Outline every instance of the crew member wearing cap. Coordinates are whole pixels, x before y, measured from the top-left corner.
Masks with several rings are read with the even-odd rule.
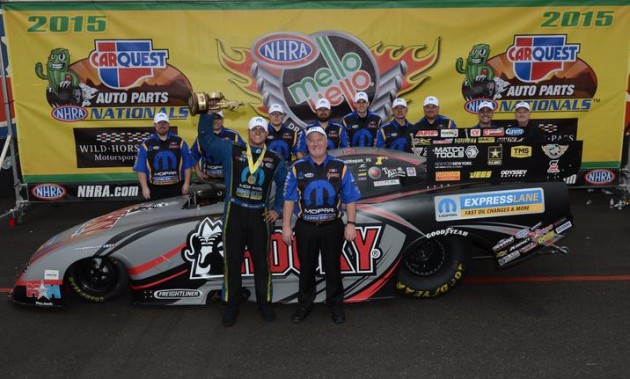
[[[266,144],[269,149],[279,154],[288,162],[292,160],[292,155],[299,159],[305,155],[302,152],[298,151],[300,144],[303,144],[304,135],[301,130],[294,130],[284,125],[285,112],[281,104],[272,104],[269,108],[269,119],[270,121],[267,127],[268,133],[266,140]]]
[[[295,162],[287,174],[283,215],[282,239],[288,245],[292,245],[293,231],[291,227],[291,217],[294,212],[297,216],[295,231],[300,269],[298,299],[299,305],[292,317],[293,323],[299,323],[305,320],[313,308],[317,292],[316,275],[319,254],[321,253],[322,268],[326,277],[326,302],[330,309],[334,323],[342,323],[346,320],[343,305],[344,291],[340,269],[340,259],[344,240],[351,241],[355,239],[356,203],[361,196],[353,177],[344,162],[327,154],[327,133],[320,127],[315,126],[306,131],[306,140],[309,155]],[[345,227],[342,219],[342,204],[346,205],[347,220]]]
[[[453,129],[457,128],[457,127],[454,121],[440,114],[439,113],[439,101],[437,97],[433,96],[429,96],[425,98],[423,106],[424,117],[419,120],[416,124],[416,126],[422,129]]]
[[[258,306],[264,320],[271,321],[276,318],[272,308],[271,276],[269,267],[270,229],[281,213],[284,199],[283,191],[286,168],[285,160],[278,154],[266,148],[267,127],[268,121],[261,117],[254,117],[249,121],[247,143],[240,143],[229,140],[222,140],[212,130],[214,114],[200,114],[198,129],[198,141],[202,148],[217,157],[223,162],[226,187],[226,195],[223,222],[224,274],[223,299],[227,304],[222,321],[224,326],[233,326],[238,315],[242,281],[241,274],[245,248],[249,250],[254,267],[256,295]],[[274,181],[276,186],[274,206],[269,204]]]
[[[370,147],[374,146],[377,130],[382,125],[382,120],[380,116],[370,111],[369,108],[370,103],[366,92],[358,92],[355,96],[353,100],[355,110],[343,117],[342,122],[349,136],[350,146],[357,147]]]
[[[313,127],[318,126],[325,130],[328,140],[328,149],[344,148],[349,146],[347,132],[343,125],[336,122],[330,119],[331,113],[331,104],[327,99],[323,98],[316,101],[316,121],[308,125],[305,129],[307,130]],[[299,151],[306,155],[307,149],[307,145],[305,140],[300,147]]]
[[[538,143],[543,143],[547,140],[543,131],[530,121],[531,112],[531,108],[528,102],[523,102],[516,103],[515,108],[515,112],[516,126],[510,125],[508,129],[512,129],[511,135],[517,136],[519,138],[524,141]]]
[[[413,152],[412,148],[413,142],[413,137],[418,129],[415,125],[411,124],[406,118],[408,109],[407,102],[402,98],[396,98],[392,104],[392,108],[393,120],[380,127],[376,137],[376,142],[375,146],[379,148],[387,148],[400,151]]]
[[[191,153],[196,166],[194,166],[196,175],[201,179],[205,180],[209,178],[223,178],[223,163],[216,157],[212,153],[204,151],[199,144],[196,138],[191,148]],[[213,127],[213,131],[219,138],[242,143],[245,143],[237,131],[224,127],[224,116],[222,111],[219,111],[214,114]]]
[[[479,129],[496,128],[499,127],[493,123],[492,120],[494,113],[494,104],[490,101],[485,100],[480,103],[477,114],[478,114],[478,124],[477,124],[471,128],[475,129]]]
[[[193,163],[188,146],[183,139],[169,131],[170,127],[169,118],[166,113],[160,112],[154,116],[154,125],[156,132],[140,144],[136,160],[133,169],[137,174],[144,199],[156,200],[180,195],[188,193],[191,175],[191,167]]]

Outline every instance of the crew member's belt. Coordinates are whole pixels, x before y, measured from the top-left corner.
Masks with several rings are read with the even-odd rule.
[[[260,209],[265,208],[265,204],[264,203],[258,204],[254,204],[248,203],[238,199],[232,198],[230,198],[230,202],[237,205],[242,207],[256,209]]]
[[[302,219],[299,219],[302,221],[306,223],[315,225],[320,226],[327,225],[335,222],[341,219],[339,218],[334,218],[336,219],[321,221],[310,221]]]

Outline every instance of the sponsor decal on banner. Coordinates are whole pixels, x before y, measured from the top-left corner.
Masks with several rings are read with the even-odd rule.
[[[544,195],[542,188],[531,188],[527,189],[476,193],[459,195],[437,196],[434,199],[435,213],[436,221],[446,221],[468,219],[487,217],[498,217],[521,214],[534,214],[543,213],[545,208]]]
[[[128,185],[128,186],[116,184],[85,184],[77,186],[76,197],[79,198],[118,198],[139,197],[140,189],[139,185]]]
[[[155,129],[151,127],[140,127],[136,128],[128,127],[121,127],[117,128],[73,128],[77,162],[77,168],[100,167],[132,167],[136,158],[139,146],[148,137],[155,133]],[[170,126],[170,130],[177,135],[177,127]]]
[[[460,181],[461,179],[461,172],[459,171],[437,171],[435,174],[435,180],[436,182],[445,181]]]
[[[320,31],[310,35],[282,31],[259,36],[250,49],[236,48],[227,51],[222,42],[218,40],[219,58],[223,67],[239,79],[235,81],[245,93],[258,97],[263,104],[256,110],[263,115],[270,103],[280,103],[287,112],[287,123],[302,126],[314,121],[315,102],[320,98],[327,98],[332,105],[331,119],[339,119],[350,111],[348,104],[352,104],[354,96],[359,91],[366,92],[372,103],[371,111],[384,119],[388,119],[391,111],[388,106],[390,93],[403,93],[411,91],[422,83],[425,73],[437,62],[439,55],[439,39],[434,41],[434,46],[428,50],[425,45],[393,46],[380,43],[370,47],[354,35],[338,31]]]
[[[176,68],[168,64],[170,50],[154,47],[152,39],[114,39],[110,40],[93,40],[93,49],[86,57],[73,62],[69,48],[53,46],[44,63],[39,62],[35,63],[35,73],[38,78],[47,82],[46,91],[46,99],[52,108],[51,117],[61,122],[140,120],[152,120],[157,112],[166,112],[172,120],[182,120],[188,118],[189,114],[187,103],[192,87],[188,79]]]
[[[37,200],[52,201],[61,199],[66,196],[67,192],[66,188],[58,184],[52,183],[44,183],[33,186],[30,192]]]
[[[527,100],[534,112],[581,112],[590,110],[597,87],[597,78],[593,69],[580,58],[581,44],[571,42],[566,34],[525,34],[514,35],[512,44],[502,53],[491,57],[491,46],[487,42],[474,45],[468,54],[466,61],[461,57],[456,60],[456,71],[464,76],[462,87],[462,94],[466,102],[464,106],[465,110],[471,113],[477,113],[479,105],[483,100],[491,100],[495,102],[495,113],[513,113],[516,102]]]

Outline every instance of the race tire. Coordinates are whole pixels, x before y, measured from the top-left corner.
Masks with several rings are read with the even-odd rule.
[[[113,299],[123,294],[127,287],[129,280],[124,265],[119,261],[110,257],[93,257],[76,262],[69,268],[67,276],[67,281],[74,292],[83,299],[91,302],[100,303]]]
[[[403,254],[401,259],[396,287],[400,291],[406,296],[414,298],[435,298],[446,294],[463,281],[468,263],[470,259],[470,250],[469,243],[463,238],[433,238],[428,240],[417,241],[407,248]]]

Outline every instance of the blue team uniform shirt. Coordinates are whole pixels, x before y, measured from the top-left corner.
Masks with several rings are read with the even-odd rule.
[[[223,162],[213,155],[212,152],[207,152],[203,150],[199,144],[196,138],[191,148],[191,154],[194,161],[206,175],[213,177],[223,177]],[[231,129],[223,127],[217,135],[220,139],[235,141],[235,142],[244,143],[244,142],[239,133]]]
[[[136,161],[133,167],[133,171],[146,173],[148,183],[160,185],[174,184],[184,180],[184,171],[194,165],[194,162],[187,144],[182,138],[169,131],[166,140],[162,141],[156,133],[153,134],[141,143],[138,150]]]

